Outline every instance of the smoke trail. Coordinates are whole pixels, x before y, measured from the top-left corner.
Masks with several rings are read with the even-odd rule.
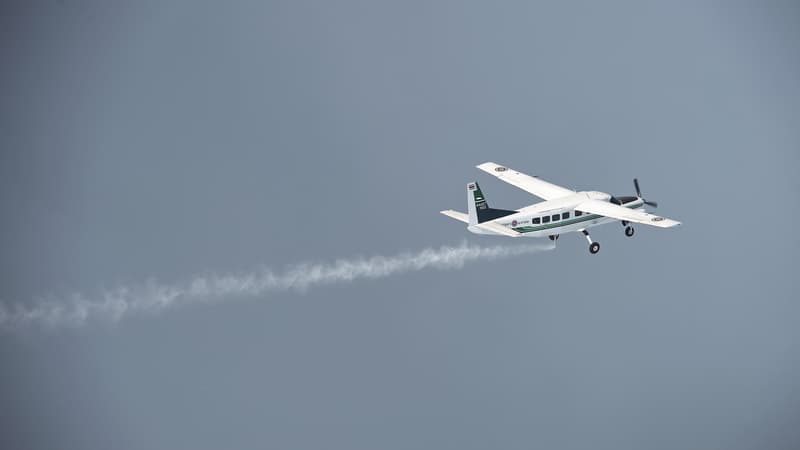
[[[0,329],[15,329],[35,324],[52,327],[81,325],[90,320],[108,320],[115,322],[130,314],[157,313],[165,309],[192,303],[228,301],[237,298],[258,296],[269,292],[304,291],[314,286],[349,282],[360,279],[375,279],[403,273],[428,269],[446,270],[459,269],[466,263],[483,260],[494,260],[553,249],[553,245],[534,245],[481,247],[464,243],[457,247],[427,248],[416,253],[404,253],[389,257],[375,256],[368,258],[341,259],[331,263],[300,264],[280,273],[262,267],[247,273],[219,275],[211,273],[198,276],[185,283],[161,284],[152,280],[139,285],[123,286],[101,292],[92,298],[79,293],[59,298],[51,297],[38,300],[34,306],[21,306],[8,308],[0,303]]]

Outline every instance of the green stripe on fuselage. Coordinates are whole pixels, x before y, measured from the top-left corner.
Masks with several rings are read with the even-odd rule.
[[[605,217],[600,215],[592,214],[586,214],[572,219],[557,221],[535,226],[524,226],[511,228],[515,231],[522,233],[532,232],[572,225],[573,224]],[[637,208],[642,206],[644,202],[635,202],[628,205],[622,205],[631,209]]]

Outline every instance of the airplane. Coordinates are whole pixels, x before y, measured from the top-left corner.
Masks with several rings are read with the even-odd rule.
[[[581,232],[588,241],[590,254],[599,253],[600,244],[592,240],[587,228],[621,220],[626,236],[634,236],[634,228],[629,224],[636,223],[663,228],[670,228],[681,224],[681,222],[645,212],[645,205],[655,208],[657,203],[642,198],[638,180],[634,178],[635,196],[615,196],[599,191],[574,191],[492,162],[486,162],[476,167],[508,183],[545,200],[515,211],[490,208],[477,182],[467,183],[468,214],[452,210],[443,210],[442,214],[468,224],[467,228],[471,233],[515,237],[547,237],[554,242],[560,234],[570,232]]]

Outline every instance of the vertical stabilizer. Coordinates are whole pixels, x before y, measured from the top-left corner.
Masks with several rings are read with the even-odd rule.
[[[494,209],[490,208],[477,182],[470,182],[467,186],[468,214],[469,220],[469,225],[474,225],[516,213],[517,211],[510,210]]]
[[[487,204],[477,183],[478,182],[470,182],[467,186],[467,195],[468,209],[469,225],[478,225],[478,218],[477,211],[479,207],[488,208]]]

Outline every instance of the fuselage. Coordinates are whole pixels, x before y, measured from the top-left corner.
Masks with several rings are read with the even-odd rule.
[[[594,191],[581,191],[569,196],[537,203],[523,208],[514,213],[494,220],[494,222],[529,237],[541,237],[582,230],[595,226],[618,221],[617,219],[584,212],[576,208],[582,203],[588,200],[594,200],[611,201],[627,208],[638,210],[644,210],[644,201],[638,197],[622,197],[616,198],[606,193]],[[469,226],[469,231],[478,234],[491,234],[477,227]]]

